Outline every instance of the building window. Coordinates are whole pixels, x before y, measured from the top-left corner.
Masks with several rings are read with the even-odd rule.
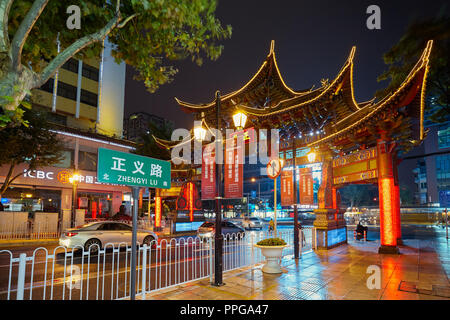
[[[94,107],[97,107],[98,103],[98,95],[96,94],[83,89],[81,89],[80,103],[81,102],[87,104]]]
[[[78,164],[78,168],[81,170],[93,171],[97,171],[97,155],[98,154],[85,151],[79,151]]]
[[[59,163],[54,164],[54,166],[64,168],[73,168],[74,164],[74,150],[64,150],[62,153],[62,158]]]
[[[76,95],[77,89],[76,87],[60,81],[58,81],[58,86],[57,95],[63,97],[73,100],[76,100]],[[53,93],[54,84],[54,80],[55,79],[51,78],[42,86],[41,85],[41,89],[47,92],[52,93]]]
[[[436,174],[438,182],[438,186],[444,184],[449,184],[449,181],[444,181],[450,179],[450,155],[442,155],[436,157]]]
[[[87,64],[83,64],[82,71],[82,76],[87,78],[98,82],[99,80],[99,69],[96,68],[88,65]]]
[[[445,148],[450,148],[450,127],[447,128],[442,130],[439,130],[438,133],[438,146],[440,149]]]
[[[58,81],[58,91],[57,95],[66,98],[76,101],[77,93],[77,87],[71,85],[60,81]],[[98,95],[87,90],[81,89],[80,102],[92,106],[97,107],[98,101]],[[54,80],[55,79],[51,78],[39,89],[53,94]]]
[[[79,73],[78,72],[79,61],[75,59],[71,58],[61,67],[64,69],[75,73]]]

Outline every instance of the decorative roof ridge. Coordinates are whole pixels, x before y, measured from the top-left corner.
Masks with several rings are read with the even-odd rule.
[[[293,105],[283,109],[277,110],[264,114],[260,112],[270,109],[274,109],[279,108],[280,104],[286,101],[291,100],[298,98],[299,97],[295,97],[288,99],[282,100],[275,106],[262,109],[257,109],[249,107],[245,107],[245,110],[249,111],[249,114],[256,116],[267,116],[271,115],[285,112],[310,103],[317,100],[321,97],[333,87],[341,77],[346,70],[353,65],[353,60],[357,46],[353,46],[349,55],[345,63],[331,84],[326,87],[323,86],[313,91],[308,92],[307,94],[313,92],[323,90],[320,94],[309,100],[300,103],[295,105]],[[252,111],[256,111],[253,114]]]
[[[421,70],[425,69],[422,81],[421,96],[420,131],[420,139],[422,140],[424,135],[423,128],[423,115],[425,100],[426,80],[429,67],[429,58],[434,40],[429,40],[425,49],[421,57],[397,90],[394,92],[389,94],[379,102],[373,105],[370,104],[346,117],[347,118],[361,112],[367,111],[367,107],[373,109],[362,118],[350,125],[340,130],[314,142],[308,144],[308,147],[312,147],[318,144],[329,140],[334,137],[352,129],[357,126],[368,117],[371,116],[381,109],[390,101],[395,98],[400,91],[404,89]],[[346,119],[344,119],[333,125],[336,125]]]
[[[263,63],[253,77],[239,89],[226,94],[221,97],[222,102],[233,97],[243,91],[257,78],[267,65],[271,62],[275,67],[276,73],[281,82],[283,87],[286,92],[295,96],[301,96],[309,93],[312,89],[303,90],[295,91],[287,86],[282,76],[277,63],[275,51],[275,42],[273,39],[271,42],[269,53]],[[196,104],[183,101],[175,97],[176,101],[180,106],[195,109],[201,109],[213,107],[215,106],[215,101],[210,102],[208,103]]]

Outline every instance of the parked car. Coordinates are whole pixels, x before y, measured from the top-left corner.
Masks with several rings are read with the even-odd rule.
[[[263,227],[263,222],[257,217],[247,217],[243,219],[242,226],[246,229],[260,229],[260,231]]]
[[[225,238],[227,235],[232,238],[233,234],[240,237],[241,238],[245,236],[245,229],[229,221],[222,221],[222,234]],[[215,233],[215,223],[213,222],[204,222],[199,228],[197,232],[198,237],[202,239],[214,237]]]
[[[84,248],[85,251],[95,252],[102,248],[107,244],[112,244],[115,246],[122,244],[131,245],[132,237],[132,226],[125,223],[110,221],[104,221],[100,222],[95,222],[84,225],[81,227],[68,229],[63,232],[59,239],[59,244],[67,248]],[[158,240],[158,236],[153,232],[149,230],[137,230],[137,242],[139,245],[144,244],[150,245],[153,240]]]

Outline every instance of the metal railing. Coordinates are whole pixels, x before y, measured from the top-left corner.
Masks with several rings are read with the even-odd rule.
[[[48,239],[58,239],[66,228],[63,228],[62,220],[55,223],[51,223],[47,222],[43,223],[36,223],[33,221],[27,221],[22,223],[13,225],[14,224],[0,224],[0,240],[25,240]],[[138,219],[138,228],[143,229],[152,230],[152,224],[146,219]],[[113,221],[125,223],[131,225],[133,221],[123,220],[98,220],[98,222],[105,221]],[[85,222],[97,222],[97,219]]]
[[[4,275],[0,281],[0,300],[20,300],[24,299],[37,300],[103,300],[126,299],[130,298],[131,260],[131,247],[123,243],[116,245],[108,244],[98,250],[85,251],[82,247],[71,250],[59,246],[50,252],[45,248],[37,248],[30,256],[23,253],[15,258],[10,250],[0,250],[0,263],[4,269]],[[137,257],[136,295],[141,295],[143,299],[147,293],[206,278],[212,280],[214,269],[214,244],[212,238],[187,237],[183,238],[162,239],[139,247]],[[252,232],[244,234],[232,234],[224,237],[223,263],[224,272],[260,263],[265,261],[259,249],[253,246],[259,241],[274,235],[266,232]],[[285,240],[290,246],[283,251],[285,257],[293,254],[293,230],[278,232],[277,236]],[[305,227],[300,234],[305,234],[302,253],[312,248],[312,228]]]
[[[40,239],[56,239],[60,237],[61,233],[61,222],[55,223],[35,223],[32,221],[27,221],[22,223],[13,225],[14,224],[8,224],[0,225],[0,240],[17,240]]]

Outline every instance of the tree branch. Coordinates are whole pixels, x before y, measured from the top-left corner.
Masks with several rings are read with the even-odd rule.
[[[10,46],[8,31],[8,18],[11,6],[14,0],[0,0],[0,29],[1,27],[0,36],[0,52],[5,52],[9,51],[9,44]]]
[[[21,23],[13,38],[11,48],[11,54],[13,62],[13,66],[16,70],[20,67],[21,61],[21,55],[24,44],[32,28],[44,9],[47,4],[49,0],[35,0],[32,5],[30,9]]]
[[[67,61],[77,53],[88,46],[94,43],[102,41],[114,28],[118,27],[122,27],[129,21],[137,15],[135,14],[124,20],[124,22],[119,25],[121,19],[120,12],[118,12],[115,17],[108,22],[105,27],[92,34],[88,35],[77,40],[59,54],[47,65],[39,76],[35,83],[35,87],[39,87],[46,83],[53,74]]]

